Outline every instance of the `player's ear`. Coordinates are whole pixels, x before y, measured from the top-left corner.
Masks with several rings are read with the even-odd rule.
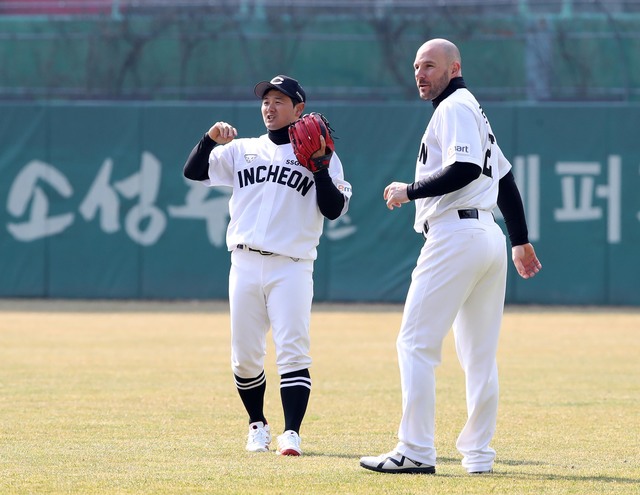
[[[300,118],[304,110],[305,105],[304,102],[301,102],[294,105],[294,112],[296,117],[299,118]]]

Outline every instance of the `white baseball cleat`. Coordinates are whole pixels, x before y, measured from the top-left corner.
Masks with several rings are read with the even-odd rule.
[[[300,456],[302,453],[300,446],[301,440],[299,434],[292,430],[287,430],[281,435],[277,437],[278,446],[277,453],[278,455],[295,456]]]
[[[376,457],[362,457],[360,460],[360,466],[366,469],[378,472],[387,473],[431,474],[435,474],[435,467],[410,459],[403,455],[395,451],[390,452]]]
[[[271,441],[270,426],[260,421],[249,424],[249,431],[247,439],[246,450],[250,452],[269,452],[269,445]]]

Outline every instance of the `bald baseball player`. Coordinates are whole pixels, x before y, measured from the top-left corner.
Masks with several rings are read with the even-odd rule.
[[[526,279],[535,276],[542,267],[529,240],[523,206],[509,163],[500,149],[485,113],[465,84],[459,50],[453,43],[443,39],[432,39],[418,49],[414,64],[414,74],[420,98],[431,101],[435,110],[420,143],[413,183],[392,182],[384,189],[383,197],[390,211],[412,200],[415,204],[415,230],[424,236],[425,241],[413,272],[397,343],[402,392],[402,415],[398,432],[398,442],[394,449],[377,457],[362,457],[359,464],[364,468],[384,473],[435,473],[436,451],[434,444],[435,404],[435,369],[440,363],[443,339],[452,326],[457,354],[466,378],[467,421],[457,440],[457,448],[462,456],[462,465],[468,473],[483,474],[492,472],[496,452],[489,446],[496,427],[498,396],[498,379],[496,355],[504,304],[507,263],[505,236],[494,220],[492,211],[497,205],[503,213],[512,246],[512,258],[519,275]]]
[[[287,129],[304,111],[307,96],[298,81],[285,75],[279,75],[268,81],[258,82],[253,91],[261,101],[261,114],[267,133],[255,138],[239,138],[235,127],[225,122],[216,122],[205,134],[190,154],[184,168],[184,176],[207,186],[224,186],[233,188],[229,206],[230,218],[226,238],[231,257],[229,292],[231,324],[231,364],[237,390],[248,415],[249,425],[246,450],[253,452],[268,452],[271,441],[271,427],[264,415],[266,338],[270,327],[275,347],[277,369],[280,376],[280,392],[284,416],[283,433],[277,437],[277,454],[289,456],[301,456],[300,428],[308,405],[311,388],[310,368],[311,364],[309,327],[313,293],[313,270],[325,218],[335,219],[347,212],[352,186],[344,179],[343,168],[337,153],[322,148],[312,156],[330,158],[329,168],[313,173],[297,162]]]

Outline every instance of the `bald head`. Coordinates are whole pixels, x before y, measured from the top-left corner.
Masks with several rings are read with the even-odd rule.
[[[425,42],[418,50],[418,55],[422,52],[427,52],[439,58],[448,65],[455,63],[459,64],[461,66],[461,56],[459,50],[455,44],[445,39],[437,38]],[[461,76],[461,67],[460,68],[460,74]]]
[[[415,77],[419,90],[421,99],[432,100],[439,96],[449,83],[452,78],[462,76],[460,53],[456,45],[445,39],[437,38],[428,41],[421,46],[417,51],[414,65]]]

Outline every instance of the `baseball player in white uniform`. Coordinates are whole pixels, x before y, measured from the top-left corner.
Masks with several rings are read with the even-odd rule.
[[[230,201],[230,218],[226,239],[231,256],[229,287],[231,325],[231,360],[236,386],[249,418],[249,431],[246,449],[253,452],[267,452],[271,441],[271,429],[264,414],[266,337],[270,327],[274,341],[284,417],[284,433],[278,436],[277,454],[297,456],[302,453],[299,432],[307,407],[311,388],[309,327],[313,293],[313,269],[317,246],[323,230],[324,218],[335,219],[347,212],[352,187],[344,179],[341,161],[334,151],[327,169],[312,173],[298,162],[291,146],[288,131],[289,125],[302,116],[307,96],[297,80],[283,74],[255,85],[254,92],[262,100],[261,111],[267,133],[257,138],[237,138],[237,129],[225,122],[216,122],[191,152],[184,169],[184,176],[208,186],[227,186],[233,189]],[[330,151],[324,149],[313,156],[322,156]]]
[[[397,343],[402,389],[402,415],[395,449],[378,457],[362,457],[359,464],[366,469],[387,473],[435,473],[436,451],[434,444],[435,405],[435,368],[440,364],[442,341],[452,326],[457,354],[466,377],[467,421],[457,440],[457,448],[463,457],[462,465],[470,474],[492,473],[495,453],[489,445],[495,431],[498,400],[498,381],[496,355],[504,303],[507,263],[505,238],[491,211],[498,205],[504,216],[512,247],[512,258],[518,272],[524,278],[532,277],[542,268],[529,241],[522,202],[509,163],[502,153],[484,112],[465,84],[462,75],[460,54],[456,46],[447,40],[435,39],[424,43],[417,52],[414,67],[416,81],[421,99],[432,101],[435,110],[421,142],[416,165],[415,183],[393,182],[385,188],[383,196],[390,210],[414,200],[416,209],[415,230],[425,236],[425,242],[412,275]]]

